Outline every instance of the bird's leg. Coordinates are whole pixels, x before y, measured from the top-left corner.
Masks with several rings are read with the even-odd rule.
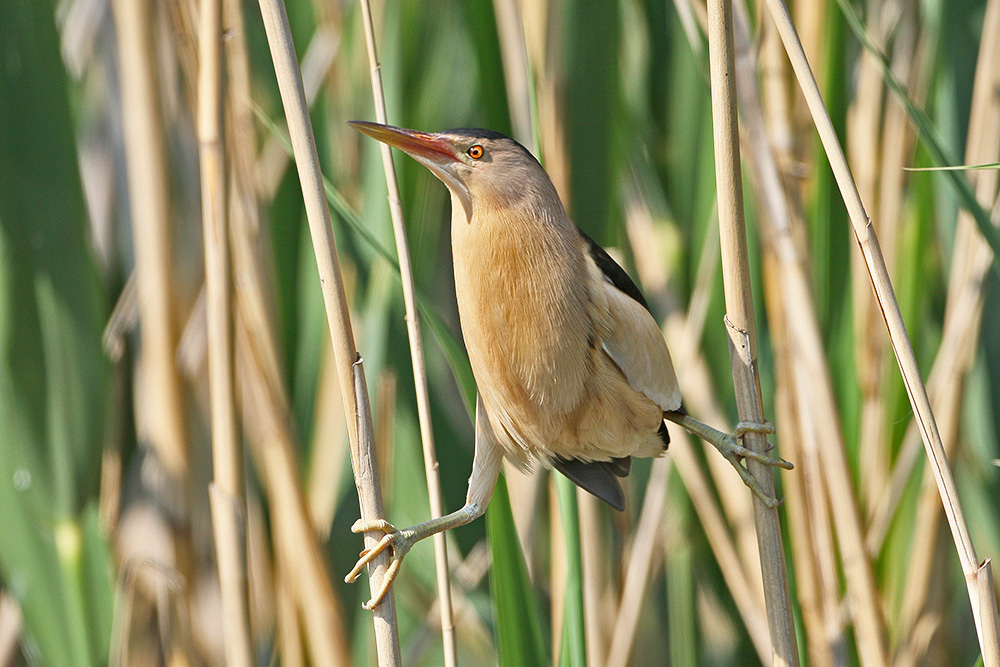
[[[373,548],[364,550],[356,565],[345,578],[346,583],[353,583],[361,571],[372,560],[388,547],[392,549],[391,561],[383,576],[382,586],[363,607],[371,611],[381,602],[398,573],[403,559],[408,551],[419,541],[440,532],[467,524],[484,513],[484,508],[473,504],[466,504],[462,509],[442,517],[433,519],[399,530],[385,520],[376,520],[368,522],[357,521],[351,528],[352,532],[357,533],[380,531],[385,535]]]
[[[776,459],[749,449],[740,443],[744,435],[749,432],[768,434],[774,433],[775,429],[770,423],[740,422],[732,434],[720,431],[679,411],[671,411],[664,414],[665,418],[681,426],[690,432],[716,447],[719,451],[736,469],[744,483],[753,493],[770,507],[776,507],[780,502],[766,493],[741,462],[742,459],[752,459],[765,465],[779,467],[783,469],[793,469],[792,463],[780,458]]]
[[[464,507],[455,512],[398,530],[390,523],[382,519],[365,522],[358,520],[350,529],[355,533],[378,531],[385,534],[375,546],[362,552],[357,564],[345,578],[346,583],[353,583],[361,571],[376,557],[387,548],[392,548],[391,561],[383,576],[381,587],[363,607],[369,610],[374,609],[382,600],[398,573],[403,559],[408,551],[418,542],[437,533],[467,524],[482,515],[492,495],[498,476],[503,456],[482,407],[481,401],[477,400],[477,416],[475,454],[466,503]]]

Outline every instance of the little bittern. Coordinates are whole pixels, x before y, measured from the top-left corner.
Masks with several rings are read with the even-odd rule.
[[[367,122],[352,121],[357,130],[411,155],[448,186],[452,201],[452,245],[456,292],[462,331],[477,386],[475,453],[466,506],[451,514],[399,530],[384,520],[354,524],[354,532],[382,531],[386,534],[375,548],[364,554],[346,580],[353,581],[362,568],[389,545],[394,553],[381,590],[366,606],[376,606],[393,580],[406,553],[418,540],[466,523],[483,514],[492,495],[503,456],[522,469],[542,460],[618,510],[624,510],[625,496],[619,479],[628,474],[632,457],[661,456],[669,442],[665,418],[712,443],[733,464],[750,490],[773,506],[777,501],[765,494],[741,463],[745,457],[790,469],[790,464],[746,449],[738,441],[745,431],[773,432],[769,424],[742,424],[734,434],[723,433],[689,417],[682,408],[680,391],[665,341],[641,293],[625,271],[570,219],[547,173],[523,146],[502,134],[476,128],[427,133]]]

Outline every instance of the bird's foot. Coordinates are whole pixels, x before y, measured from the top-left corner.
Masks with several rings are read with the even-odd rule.
[[[752,433],[771,434],[775,432],[774,426],[768,422],[762,423],[741,421],[733,432],[720,439],[715,445],[723,456],[731,463],[738,473],[746,486],[761,500],[769,507],[773,508],[779,506],[781,502],[764,490],[742,462],[745,459],[751,459],[762,464],[789,470],[794,467],[791,463],[781,458],[773,458],[769,455],[751,450],[741,443],[746,433]],[[765,452],[773,449],[773,444],[768,442]]]
[[[362,569],[387,548],[391,548],[391,558],[390,563],[383,576],[382,584],[370,600],[362,606],[369,610],[374,609],[383,599],[398,573],[404,557],[417,542],[440,532],[466,524],[483,514],[483,507],[473,502],[467,502],[462,509],[442,517],[434,518],[403,529],[397,529],[385,520],[377,520],[366,522],[359,520],[351,528],[354,533],[380,532],[384,534],[376,545],[362,552],[354,569],[344,578],[347,583],[353,583]]]
[[[345,582],[353,583],[361,572],[371,561],[388,548],[392,549],[391,561],[383,576],[381,587],[370,600],[362,605],[367,610],[372,610],[381,602],[398,574],[403,559],[414,543],[412,529],[397,530],[392,524],[382,519],[366,522],[359,520],[351,527],[352,533],[364,533],[377,531],[384,533],[383,537],[373,548],[362,551],[359,559],[355,566],[345,578]]]

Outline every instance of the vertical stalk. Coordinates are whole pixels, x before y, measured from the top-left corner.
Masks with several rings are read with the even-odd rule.
[[[174,483],[187,484],[189,458],[185,404],[182,381],[176,358],[179,329],[174,311],[175,289],[171,228],[171,208],[168,176],[170,172],[166,148],[157,62],[153,55],[154,33],[153,3],[148,0],[114,0],[112,7],[117,34],[124,137],[140,328],[141,346],[135,412],[138,418],[140,440],[147,440]],[[191,603],[188,583],[192,581],[189,526],[180,523],[174,530],[178,566],[183,574],[179,604],[187,609]],[[165,649],[170,655],[190,657],[183,635],[177,633]]]
[[[259,0],[260,7],[289,129],[317,263],[327,317],[333,345],[352,448],[352,465],[358,489],[362,520],[371,521],[385,516],[377,480],[372,445],[370,416],[356,422],[355,380],[353,366],[359,359],[353,336],[349,312],[326,200],[315,141],[309,118],[304,91],[284,4],[281,0]],[[401,661],[394,595],[391,589],[373,613],[373,619],[380,665],[399,665]],[[389,553],[381,553],[369,566],[372,593],[379,591],[389,560]],[[379,542],[373,534],[365,535],[366,548],[372,548]],[[367,431],[364,438],[359,437],[358,425]],[[365,481],[359,478],[361,470],[369,472]],[[369,447],[361,449],[362,439]]]
[[[989,606],[988,618],[996,618],[996,599],[980,600],[978,579],[989,568],[982,568],[975,551],[931,406],[902,317],[874,229],[853,180],[838,138],[786,7],[781,0],[765,0],[804,96],[846,205],[856,238],[864,259],[904,382],[909,400],[922,436],[931,469],[938,488],[967,583],[967,589],[986,666],[992,667],[1000,657],[1000,647],[996,646],[997,633],[994,628],[984,632],[981,619],[983,606]]]
[[[714,0],[709,2],[708,27],[718,206],[726,307],[726,318],[737,403],[740,420],[764,422],[757,371],[756,337],[746,244],[735,93],[735,70],[733,50],[733,13],[731,0]],[[798,653],[777,511],[755,496],[753,501],[773,659],[775,665],[798,665]],[[748,469],[767,494],[773,494],[773,476],[767,465],[747,460]],[[762,434],[750,433],[745,438],[747,447],[758,452],[766,452],[766,439]]]
[[[672,460],[669,456],[653,460],[649,481],[636,528],[626,568],[618,610],[615,615],[611,643],[605,664],[609,667],[626,667],[629,661],[645,593],[653,565],[654,557],[658,559],[662,549],[661,530],[665,513],[668,478]]]
[[[238,441],[234,379],[234,338],[232,300],[231,262],[228,227],[227,169],[224,148],[224,89],[222,73],[222,0],[202,0],[199,19],[198,124],[207,307],[207,339],[214,482],[210,486],[210,500],[222,601],[223,639],[228,667],[250,667],[253,663],[250,637],[247,586],[247,559],[244,525],[244,495],[242,451]]]
[[[178,333],[173,311],[173,268],[171,248],[167,159],[160,115],[161,104],[152,49],[152,19],[149,0],[117,0],[112,3],[119,44],[125,151],[128,165],[128,180],[141,328],[141,386],[136,394],[142,402],[136,410],[143,415],[144,433],[168,470],[175,475],[186,474],[188,459],[181,381],[175,362]]]
[[[587,665],[585,631],[585,625],[583,616],[584,600],[582,581],[581,548],[579,525],[579,512],[575,485],[563,475],[554,475],[555,486],[563,531],[562,543],[565,549],[564,588],[561,622],[561,640],[557,658],[560,665]]]
[[[379,143],[389,195],[389,202],[403,292],[407,330],[414,378],[416,401],[431,514],[436,518],[444,515],[439,472],[431,420],[429,395],[418,312],[416,305],[413,276],[399,189],[394,169],[390,145]],[[433,535],[443,647],[446,667],[455,667],[457,659],[446,536],[443,531]],[[366,0],[361,2],[376,117],[379,123],[387,124],[387,118],[380,66],[378,59],[370,3]]]
[[[799,219],[785,197],[777,167],[768,144],[757,80],[746,7],[741,3],[736,8],[734,25],[737,62],[736,85],[753,172],[763,213],[760,217],[763,239],[778,272],[776,281],[781,297],[770,302],[773,340],[779,339],[782,331],[793,344],[788,345],[790,391],[798,408],[794,421],[782,421],[783,434],[792,435],[800,453],[800,473],[788,484],[789,498],[799,491],[802,502],[789,510],[790,521],[806,529],[795,535],[797,548],[795,552],[800,596],[813,656],[818,643],[833,644],[842,633],[839,588],[835,549],[839,549],[861,663],[878,665],[886,662],[885,635],[870,558],[865,551],[863,529],[827,363],[825,359],[820,328],[808,281],[805,263],[793,239],[795,221]],[[837,534],[834,540],[830,518]],[[801,548],[808,544],[808,556]]]

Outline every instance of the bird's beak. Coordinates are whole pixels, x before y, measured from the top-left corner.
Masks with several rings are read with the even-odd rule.
[[[471,204],[471,197],[468,188],[453,168],[463,162],[459,152],[451,141],[444,135],[424,132],[364,121],[347,121],[350,126],[375,139],[405,152],[432,171],[461,201],[468,215]]]
[[[347,121],[351,126],[377,140],[399,149],[405,152],[422,162],[429,161],[436,163],[460,162],[453,145],[440,135],[364,121]]]

